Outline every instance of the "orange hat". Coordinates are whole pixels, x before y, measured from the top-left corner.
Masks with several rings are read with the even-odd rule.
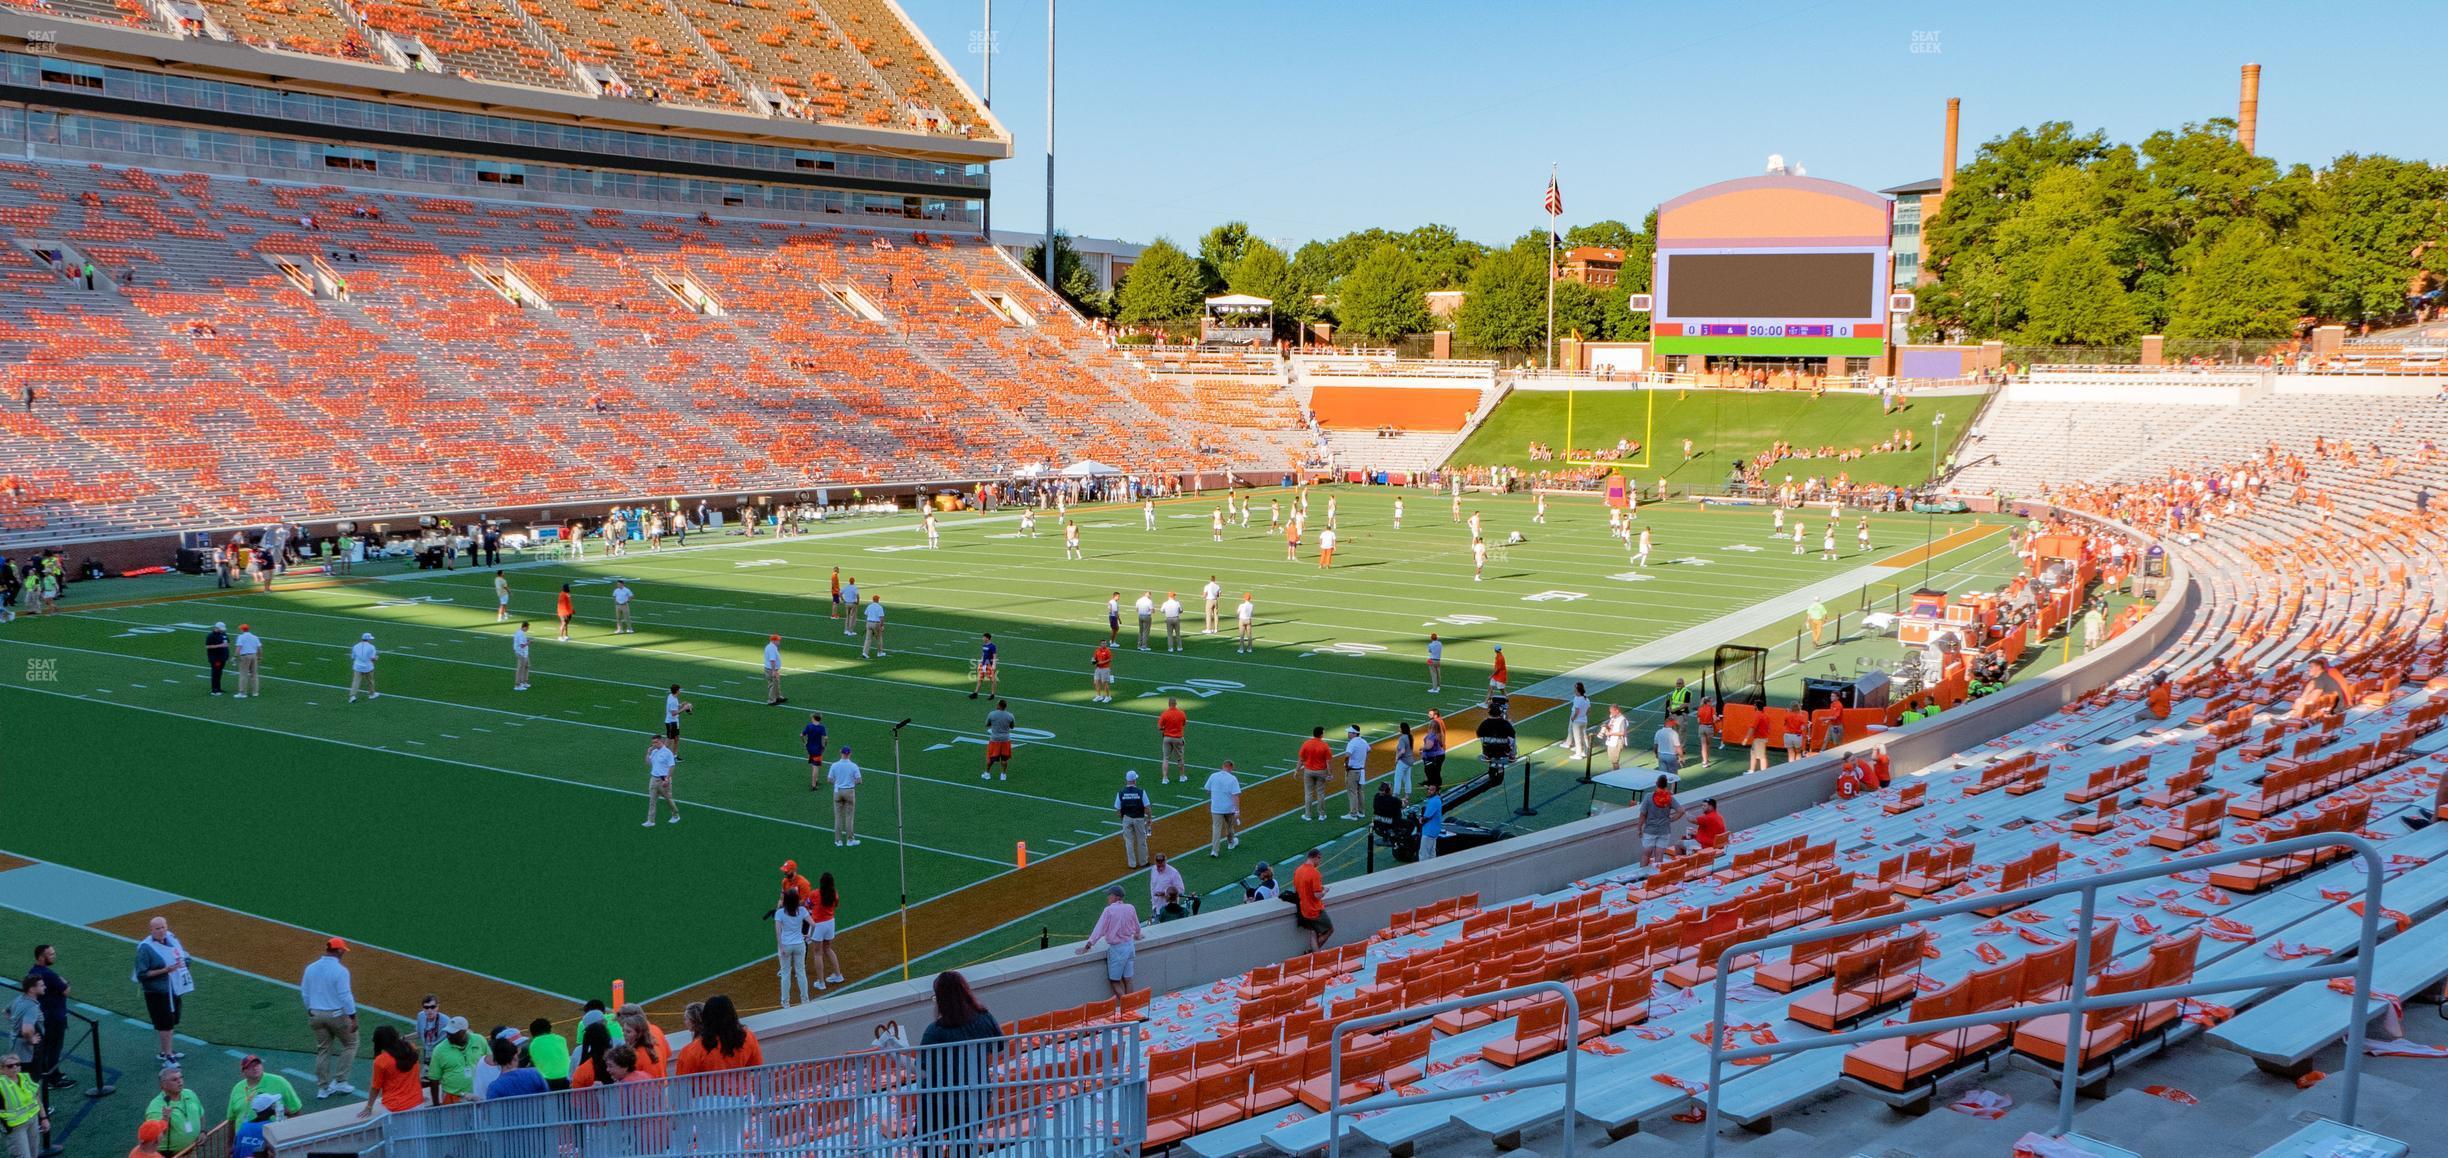
[[[157,1118],[144,1121],[139,1125],[138,1136],[140,1142],[157,1144],[168,1134],[169,1122]]]
[[[327,940],[327,950],[342,952],[348,952],[350,947],[342,938],[336,936]]]
[[[769,636],[769,642],[779,642],[782,637],[778,634],[773,634]]]
[[[797,867],[795,859],[787,859],[780,867],[780,871],[786,874],[797,872]]]

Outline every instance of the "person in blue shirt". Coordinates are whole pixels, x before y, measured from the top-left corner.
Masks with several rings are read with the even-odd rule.
[[[1437,843],[1442,831],[1443,807],[1441,794],[1432,792],[1423,800],[1419,839],[1419,859],[1423,861],[1434,857]]]
[[[820,712],[810,714],[809,721],[801,730],[806,753],[811,772],[811,791],[821,791],[821,778],[824,770],[828,732]]]
[[[989,632],[983,633],[980,656],[977,665],[972,690],[967,698],[980,699],[980,689],[1000,692],[997,671],[998,648]]]
[[[520,1048],[498,1036],[492,1042],[493,1061],[503,1072],[489,1084],[485,1093],[486,1100],[541,1094],[549,1090],[547,1082]]]
[[[265,1133],[266,1125],[280,1117],[284,1102],[278,1093],[262,1093],[255,1096],[249,1103],[253,1116],[238,1126],[232,1134],[229,1149],[230,1158],[274,1158],[275,1152]]]

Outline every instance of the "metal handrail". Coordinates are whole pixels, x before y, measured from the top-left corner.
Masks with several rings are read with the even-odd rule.
[[[1558,992],[1564,1001],[1564,1072],[1559,1079],[1508,1080],[1448,1090],[1427,1090],[1399,1098],[1407,1105],[1481,1097],[1489,1094],[1560,1085],[1564,1088],[1565,1102],[1561,1153],[1574,1153],[1578,1058],[1578,1002],[1570,987],[1558,981],[1542,981],[1483,994],[1450,999],[1428,1005],[1336,1022],[1330,1027],[1329,1106],[1327,1112],[1328,1158],[1340,1158],[1340,1119],[1352,1112],[1344,1108],[1341,1095],[1343,1042],[1346,1034],[1384,1025],[1406,1023],[1432,1017],[1446,1011],[1492,1004],[1537,992]]]
[[[1722,1030],[1712,1033],[1706,1103],[1709,1127],[1704,1136],[1703,1158],[1715,1155],[1723,1063],[2061,1014],[2069,1017],[2069,1035],[2060,1081],[2058,1137],[2071,1131],[2082,1056],[2080,1027],[2086,1010],[2118,1008],[2212,993],[2275,987],[2348,975],[2356,980],[2347,1038],[2341,1116],[2344,1125],[2354,1125],[2386,863],[2377,847],[2360,837],[2342,833],[2318,833],[1995,894],[1978,895],[1943,904],[1837,925],[1782,933],[1733,945],[1719,954],[1713,986],[1713,1027],[1725,1025],[1731,960],[1776,948],[1855,935],[1982,908],[2014,907],[2077,891],[2081,902],[2070,994],[2063,1000],[1934,1020],[1861,1029],[1796,1042],[1725,1049]],[[2366,870],[2361,932],[2352,961],[2298,967],[2211,982],[2196,982],[2094,998],[2088,996],[2091,938],[2098,889],[2134,881],[2155,879],[2191,869],[2281,855],[2326,846],[2343,846],[2356,855]]]

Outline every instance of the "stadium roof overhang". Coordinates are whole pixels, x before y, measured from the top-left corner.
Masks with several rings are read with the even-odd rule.
[[[110,27],[16,11],[23,48],[67,59],[176,75],[267,85],[289,90],[454,111],[792,148],[846,150],[952,163],[983,163],[1012,156],[1009,134],[988,112],[984,135],[973,137],[900,131],[588,96],[582,93],[472,80],[455,75],[406,70],[383,64],[318,57],[207,39],[184,38],[152,30]]]

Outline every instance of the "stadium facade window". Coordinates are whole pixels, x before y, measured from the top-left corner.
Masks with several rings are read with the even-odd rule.
[[[848,176],[981,188],[989,184],[984,164],[957,165],[903,158],[747,144],[588,126],[562,125],[522,118],[453,112],[291,92],[226,81],[182,77],[61,60],[20,52],[0,52],[0,77],[27,87],[47,85],[96,89],[114,97],[168,106],[289,120],[335,128],[390,132],[484,144],[510,144],[653,161],[680,161],[781,173],[801,171],[801,156],[830,162],[825,171]]]

